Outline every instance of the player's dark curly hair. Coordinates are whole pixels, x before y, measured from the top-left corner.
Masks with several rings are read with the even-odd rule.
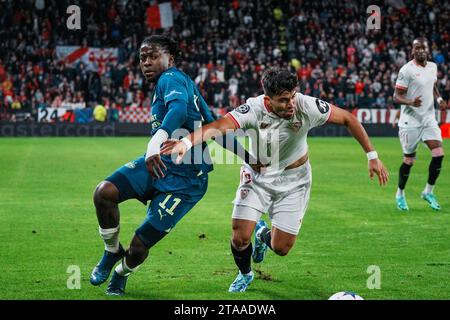
[[[154,45],[158,46],[163,50],[172,55],[173,55],[174,59],[178,59],[178,44],[176,41],[169,37],[164,35],[152,35],[148,37],[147,37],[142,41],[141,46],[144,45]]]
[[[297,86],[298,82],[297,76],[291,73],[289,70],[276,68],[269,68],[263,73],[261,82],[265,95],[271,97],[282,94],[283,92],[287,91],[291,92]]]

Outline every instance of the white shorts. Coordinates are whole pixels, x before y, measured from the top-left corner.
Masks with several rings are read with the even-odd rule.
[[[435,140],[442,141],[441,130],[437,123],[435,123],[430,125],[421,127],[404,128],[399,128],[399,135],[400,141],[402,148],[404,154],[411,154],[417,151],[418,144],[422,141]]]
[[[299,167],[293,169],[285,170],[274,179],[268,180],[262,175],[255,173],[249,166],[245,165],[241,168],[241,177],[240,184],[237,190],[234,202],[234,208],[232,216],[233,219],[241,219],[254,221],[258,221],[263,213],[268,213],[274,227],[285,232],[295,235],[299,233],[303,218],[309,201],[311,184],[312,181],[310,164],[308,160],[306,163]]]

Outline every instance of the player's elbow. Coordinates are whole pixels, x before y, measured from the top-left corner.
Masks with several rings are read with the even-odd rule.
[[[177,117],[180,123],[184,123],[187,120],[188,116],[187,108],[177,108],[175,111],[177,115]]]
[[[394,103],[402,104],[404,99],[405,99],[405,97],[406,93],[402,92],[400,92],[397,90],[396,90],[393,95],[393,99]]]
[[[351,113],[346,111],[343,116],[343,122],[344,126],[349,127],[353,125],[358,124],[359,122],[355,116]]]

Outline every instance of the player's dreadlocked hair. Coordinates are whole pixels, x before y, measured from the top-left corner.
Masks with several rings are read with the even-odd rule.
[[[295,89],[298,83],[297,76],[288,71],[289,70],[274,68],[269,68],[263,73],[261,82],[265,94],[270,97],[274,96],[279,95],[285,91],[289,91],[290,92]]]
[[[178,58],[178,45],[176,41],[169,37],[164,35],[153,35],[148,37],[147,37],[142,41],[141,46],[144,45],[155,45],[173,56],[175,60]]]

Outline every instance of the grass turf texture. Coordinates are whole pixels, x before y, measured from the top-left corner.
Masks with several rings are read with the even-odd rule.
[[[426,182],[430,155],[425,146],[421,146],[407,186],[408,213],[397,211],[394,200],[401,150],[397,138],[373,138],[374,143],[380,156],[390,171],[391,181],[384,189],[368,179],[366,159],[357,142],[350,138],[309,138],[310,156],[313,172],[313,184],[310,203],[296,244],[287,257],[278,257],[270,251],[261,265],[253,265],[257,276],[245,294],[229,294],[227,290],[237,273],[229,248],[232,202],[238,182],[239,165],[216,165],[210,176],[209,189],[202,201],[187,214],[170,234],[151,250],[149,257],[137,273],[130,277],[125,298],[108,297],[104,294],[106,284],[96,288],[89,283],[89,274],[103,252],[92,200],[92,193],[97,183],[120,166],[142,154],[146,147],[147,138],[1,138],[0,144],[0,241],[2,245],[0,260],[1,299],[295,299],[326,299],[335,292],[348,290],[356,292],[366,299],[448,299],[448,276],[450,249],[448,227],[450,220],[450,174],[446,158],[435,192],[443,208],[439,213],[433,212],[419,195]],[[127,247],[135,230],[145,217],[146,208],[135,199],[121,205],[121,242]],[[66,285],[70,274],[66,272],[70,265],[78,265],[81,271],[81,290],[69,290]],[[367,280],[372,275],[366,272],[370,265],[379,266],[381,273],[381,289],[367,289]],[[444,148],[450,151],[450,140],[445,140]]]

